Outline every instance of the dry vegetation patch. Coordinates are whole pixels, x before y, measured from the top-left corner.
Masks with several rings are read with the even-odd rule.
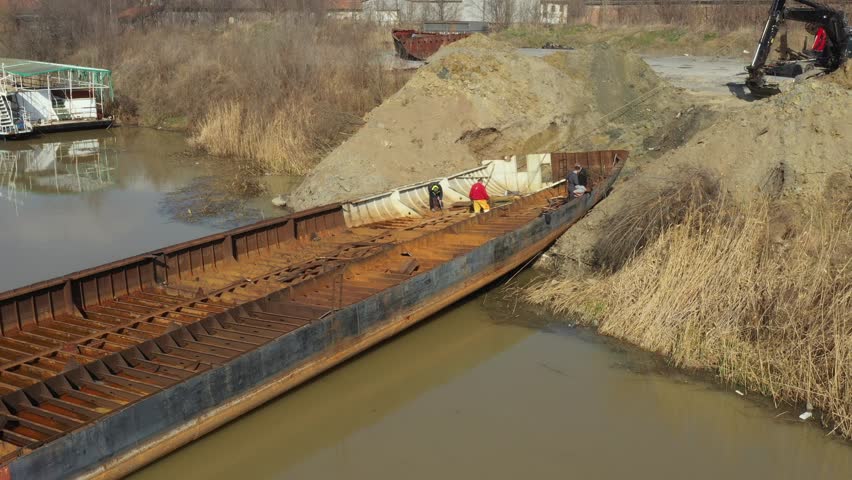
[[[597,327],[601,333],[617,337],[665,356],[678,366],[714,370],[721,379],[770,396],[779,401],[814,405],[823,412],[823,423],[852,439],[852,217],[852,165],[848,153],[852,147],[852,126],[846,113],[852,99],[852,91],[844,87],[848,71],[840,71],[826,78],[793,84],[779,95],[721,115],[716,122],[671,152],[638,166],[630,178],[617,185],[612,195],[565,234],[547,256],[557,265],[548,278],[526,290],[527,299]],[[577,276],[577,265],[586,265],[586,271]]]
[[[786,402],[809,402],[824,412],[824,424],[852,437],[852,306],[852,217],[852,204],[819,197],[796,206],[762,197],[747,204],[736,204],[722,197],[712,201],[711,207],[697,194],[682,218],[668,226],[637,256],[630,256],[622,269],[611,275],[545,281],[527,292],[528,299],[597,326],[600,332],[623,339],[672,359],[677,366],[715,370],[722,379]],[[655,216],[666,217],[666,209],[651,201],[644,204]]]
[[[148,30],[131,31],[119,37],[114,69],[120,119],[145,125],[189,130],[193,145],[215,155],[244,159],[254,170],[279,173],[304,174],[321,158],[360,126],[363,115],[401,87],[408,75],[385,69],[382,56],[387,50],[382,33],[371,25],[328,21],[322,23],[307,15],[290,15],[274,21],[232,25],[222,31],[205,27],[160,27]],[[98,55],[89,48],[88,55]]]

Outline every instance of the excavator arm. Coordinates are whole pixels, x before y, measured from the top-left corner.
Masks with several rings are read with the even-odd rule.
[[[765,65],[771,51],[772,44],[777,34],[784,19],[784,12],[786,0],[773,0],[772,6],[770,7],[768,19],[757,47],[751,64],[746,68],[748,72],[748,78],[745,85],[756,95],[760,95],[764,93],[769,95],[777,93],[777,85],[766,84],[765,75]]]
[[[786,8],[786,0],[773,0],[768,19],[757,47],[751,64],[747,67],[748,75],[746,85],[755,96],[768,96],[779,92],[778,85],[766,82],[767,60],[771,51],[772,44],[782,24],[787,20],[807,23],[816,25],[825,29],[828,41],[827,52],[811,61],[816,65],[828,71],[832,71],[838,68],[846,58],[849,38],[845,17],[843,12],[824,5],[807,0],[793,0],[806,7]]]

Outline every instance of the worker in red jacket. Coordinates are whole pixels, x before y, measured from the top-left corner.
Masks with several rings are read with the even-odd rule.
[[[819,27],[816,31],[814,42],[812,46],[812,51],[822,53],[825,49],[827,41],[827,35],[825,30],[823,27]]]
[[[474,215],[480,213],[481,211],[488,212],[490,209],[488,201],[490,199],[483,178],[479,178],[476,183],[473,184],[470,190],[469,197],[473,203]]]
[[[828,35],[825,34],[825,29],[821,27],[817,28],[817,33],[814,39],[814,46],[810,49],[816,52],[822,52],[825,48],[825,44],[828,39]]]

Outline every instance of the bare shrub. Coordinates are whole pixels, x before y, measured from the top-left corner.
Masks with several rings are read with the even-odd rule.
[[[404,85],[407,75],[383,69],[381,56],[388,50],[386,32],[371,24],[329,20],[319,11],[320,0],[288,0],[284,2],[257,2],[242,0],[219,0],[205,4],[220,19],[235,11],[264,9],[271,20],[230,23],[224,21],[195,25],[153,21],[121,25],[116,17],[121,8],[138,3],[127,0],[41,0],[36,21],[20,25],[2,49],[7,56],[96,65],[113,69],[116,91],[115,114],[126,123],[188,130],[195,145],[217,155],[243,158],[247,169],[301,174],[360,125],[362,116]],[[189,0],[169,6],[191,6]]]
[[[704,171],[683,172],[681,178],[674,181],[661,190],[651,187],[644,189],[642,194],[608,219],[605,229],[609,233],[606,239],[594,246],[594,263],[597,267],[611,271],[618,270],[646,246],[654,241],[672,226],[683,222],[687,215],[706,211],[714,207],[720,196],[719,182],[715,177]]]
[[[220,31],[199,27],[163,27],[127,33],[120,38],[121,59],[113,66],[119,106],[124,119],[147,125],[189,129],[194,145],[216,155],[247,159],[254,170],[303,174],[320,158],[359,126],[363,115],[401,87],[408,76],[384,69],[381,59],[384,38],[376,28],[365,24],[320,21],[309,15],[289,15],[275,21],[240,25]]]

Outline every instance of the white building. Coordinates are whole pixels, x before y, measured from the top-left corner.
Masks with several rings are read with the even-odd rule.
[[[362,0],[329,0],[329,14],[339,18],[356,18],[375,21],[384,24],[414,23],[444,21],[482,21],[491,23],[509,21],[513,22],[538,20],[540,13],[539,0]]]
[[[553,24],[566,23],[568,19],[569,5],[563,2],[541,1],[539,12],[543,23]]]

